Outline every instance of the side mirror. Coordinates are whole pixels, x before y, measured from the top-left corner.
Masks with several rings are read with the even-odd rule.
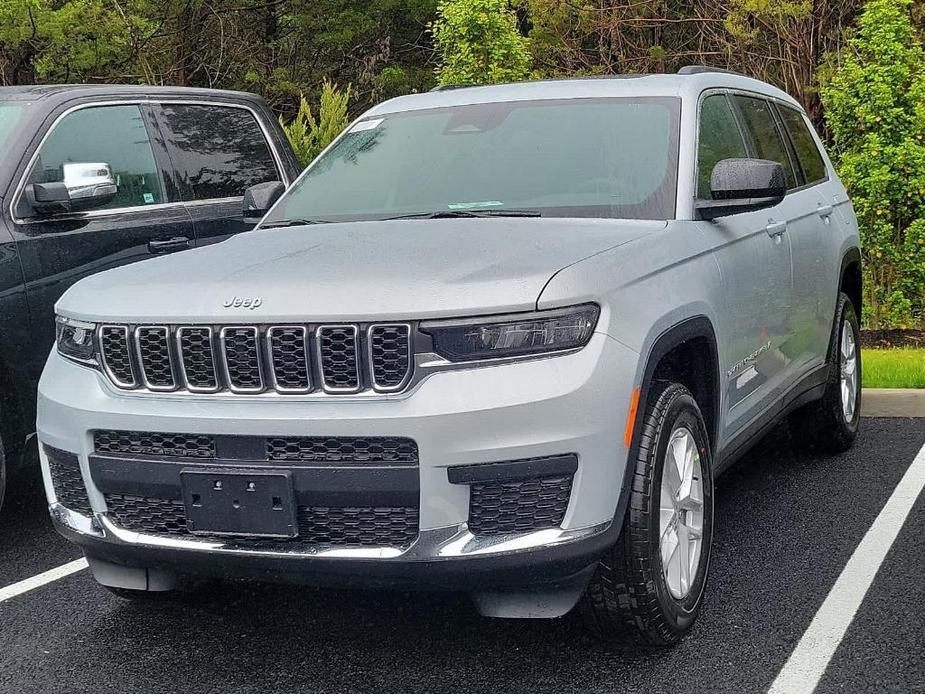
[[[109,163],[67,163],[62,165],[62,181],[51,183],[35,183],[27,187],[27,197],[32,207],[41,214],[51,214],[61,212],[74,212],[101,207],[112,201],[119,190]]]
[[[776,205],[785,198],[787,187],[785,173],[781,163],[760,159],[737,158],[722,160],[715,165],[711,177],[711,190],[712,200],[696,202],[696,207],[701,217],[710,220],[725,216],[758,210]]]
[[[256,223],[264,216],[285,191],[285,185],[278,181],[271,181],[252,186],[245,191],[243,202],[243,214],[245,221]]]

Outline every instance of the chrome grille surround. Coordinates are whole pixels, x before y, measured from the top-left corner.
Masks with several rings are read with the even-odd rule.
[[[259,393],[264,391],[263,365],[258,328],[254,326],[227,326],[220,329],[220,342],[223,359],[225,382],[233,393]]]
[[[312,388],[311,368],[309,358],[308,332],[305,326],[270,326],[266,332],[267,348],[271,381],[276,391],[283,393],[309,393]]]
[[[214,353],[213,330],[208,326],[183,326],[175,331],[181,378],[190,392],[201,393],[217,392],[220,388],[214,360]]]
[[[411,325],[406,323],[372,324],[367,331],[367,349],[372,385],[377,392],[393,392],[401,390],[406,384],[412,370],[413,354],[411,340]]]
[[[136,327],[134,334],[134,338],[139,367],[145,387],[153,391],[174,391],[177,387],[177,380],[174,372],[173,359],[170,348],[169,329],[165,326],[144,325]]]
[[[356,325],[320,325],[316,331],[317,358],[321,374],[322,388],[330,393],[358,393],[362,388],[359,369],[359,348],[358,329]]]
[[[136,388],[139,384],[133,366],[132,351],[129,346],[130,332],[126,325],[99,325],[97,337],[103,369],[112,382],[119,387],[125,389]]]
[[[401,392],[416,382],[415,323],[384,323],[219,325],[209,324],[105,324],[97,329],[97,341],[102,369],[110,382],[120,390],[132,390],[197,394],[243,394],[256,395],[272,392],[285,395],[313,395],[388,394]]]

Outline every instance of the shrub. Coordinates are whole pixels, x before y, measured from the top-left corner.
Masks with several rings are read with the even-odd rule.
[[[304,95],[300,97],[299,109],[295,117],[287,124],[280,119],[281,125],[301,165],[305,167],[331,142],[348,126],[347,110],[350,96],[350,87],[342,91],[328,81],[323,86],[316,120]]]
[[[442,0],[437,7],[437,17],[432,27],[432,31],[439,62],[436,74],[441,85],[470,83],[481,84],[524,80],[529,74],[532,60],[529,49],[529,40],[518,32],[516,17],[506,0]]]
[[[911,321],[922,322],[925,309],[925,52],[913,26],[911,16],[912,0],[868,0],[861,16],[857,32],[849,37],[845,49],[829,58],[820,73],[821,94],[839,172],[852,197],[860,224],[865,280],[865,314],[871,327],[898,327]]]

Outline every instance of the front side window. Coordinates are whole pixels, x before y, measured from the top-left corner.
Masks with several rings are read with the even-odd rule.
[[[783,166],[787,183],[787,189],[796,188],[796,178],[785,143],[778,128],[777,123],[768,101],[762,99],[736,95],[735,99],[755,147],[755,154],[758,158],[778,162]]]
[[[704,99],[701,106],[698,142],[698,160],[697,167],[698,177],[697,195],[699,199],[711,199],[710,185],[713,168],[721,160],[732,158],[747,158],[748,153],[737,122],[727,97],[721,94],[715,94]]]
[[[184,198],[188,200],[207,200],[240,197],[249,186],[281,179],[269,146],[261,128],[251,112],[242,108],[206,105],[164,104],[161,108],[162,117],[169,129],[168,140]]]
[[[679,101],[674,98],[592,98],[479,104],[404,112],[361,120],[295,184],[261,226],[269,227],[293,220],[342,221],[381,219],[407,215],[525,212],[541,216],[659,219],[673,219],[676,193]]]
[[[799,111],[791,108],[780,106],[779,111],[792,140],[796,154],[804,175],[805,183],[809,184],[824,180],[827,176],[825,164],[823,158],[803,116]]]
[[[160,179],[158,175],[153,152],[139,106],[135,105],[116,105],[83,108],[70,113],[54,126],[41,148],[28,178],[28,183],[50,183],[64,181],[63,165],[71,163],[104,163],[109,165],[114,175],[118,189],[114,199],[98,209],[126,208],[156,204],[164,201]]]

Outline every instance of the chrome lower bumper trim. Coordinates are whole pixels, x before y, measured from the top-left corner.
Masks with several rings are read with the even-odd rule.
[[[516,534],[478,537],[471,533],[465,523],[458,526],[421,531],[416,541],[407,548],[393,547],[357,548],[343,547],[302,547],[297,550],[285,552],[234,548],[220,542],[180,539],[151,535],[123,529],[113,524],[105,514],[96,514],[91,518],[72,511],[54,502],[50,507],[51,516],[57,522],[79,533],[88,535],[117,546],[128,547],[133,546],[183,551],[208,552],[240,556],[296,558],[301,556],[315,558],[362,559],[388,561],[408,561],[499,556],[552,547],[593,537],[606,531],[611,526],[609,522],[585,528],[568,530],[553,528]]]

